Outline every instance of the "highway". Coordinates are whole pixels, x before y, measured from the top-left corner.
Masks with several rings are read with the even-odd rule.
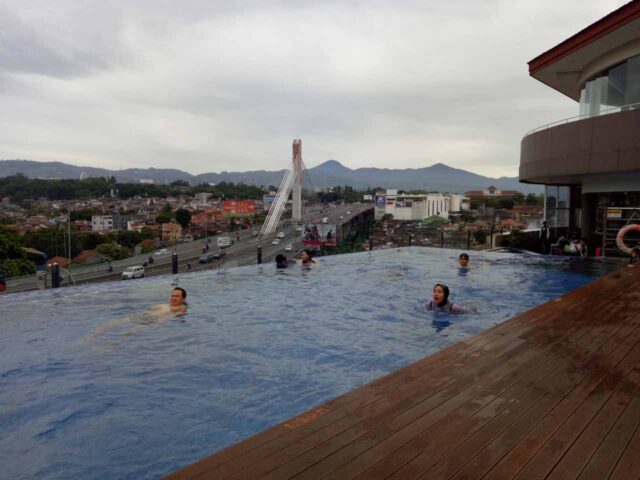
[[[70,276],[67,269],[61,269],[62,282],[60,286],[71,286],[75,284],[90,283],[120,279],[122,271],[131,266],[143,265],[146,261],[145,276],[166,274],[172,272],[172,251],[177,251],[179,262],[179,273],[187,272],[187,264],[191,265],[191,272],[209,268],[226,268],[257,263],[258,236],[252,236],[253,231],[259,232],[259,226],[234,232],[222,233],[206,240],[209,246],[208,253],[224,252],[224,260],[200,265],[197,260],[203,253],[204,239],[179,244],[160,251],[130,257],[124,260],[111,262],[113,270],[109,272],[105,263],[72,268]],[[292,225],[281,223],[278,232],[262,238],[262,263],[269,263],[280,252],[290,258],[296,255],[303,247],[300,233]],[[351,204],[325,208],[320,212],[321,218],[326,217],[328,224],[339,224],[346,223],[363,211],[372,208],[372,204]],[[7,279],[7,292],[13,292],[37,289],[36,275]],[[233,241],[232,245],[224,249],[217,247],[217,237],[229,236]],[[281,231],[286,236],[276,245],[271,244]],[[285,247],[290,243],[293,247],[293,251],[285,253]],[[46,284],[50,287],[50,278]],[[148,262],[153,257],[153,263]]]

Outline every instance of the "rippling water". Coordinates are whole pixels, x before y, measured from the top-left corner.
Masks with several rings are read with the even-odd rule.
[[[456,269],[457,250],[412,248],[398,250],[327,257],[308,270],[295,266],[283,271],[268,265],[194,273],[180,277],[180,285],[188,290],[189,313],[180,319],[155,322],[143,313],[147,307],[168,301],[172,277],[162,277],[0,297],[0,478],[152,478],[165,474],[480,331],[586,283],[606,272],[604,264],[493,253],[472,252],[472,269],[466,272]],[[449,284],[453,301],[477,309],[478,314],[450,317],[425,311],[422,307],[436,281]]]

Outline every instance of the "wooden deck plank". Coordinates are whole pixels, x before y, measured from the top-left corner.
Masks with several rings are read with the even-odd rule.
[[[622,468],[636,469],[630,449],[637,448],[640,396],[633,387],[640,374],[640,293],[640,268],[624,269],[547,303],[306,412],[172,474],[169,478],[229,479],[288,478],[450,478],[477,478],[485,473],[496,478],[548,474],[560,479],[565,471],[576,479],[584,466],[581,478],[596,478],[588,475],[603,473],[621,475]],[[556,443],[559,451],[547,454]],[[621,301],[623,292],[631,292]]]
[[[618,461],[624,452],[626,446],[632,437],[635,431],[640,425],[640,395],[636,394],[620,417],[599,446],[578,478],[582,480],[609,478]]]
[[[640,327],[622,327],[622,333],[606,345],[602,357],[603,362],[593,362],[594,366],[587,377],[561,396],[551,394],[551,399],[559,398],[558,402],[541,402],[533,407],[531,412],[520,422],[512,426],[506,434],[494,440],[489,448],[485,449],[462,469],[454,478],[465,478],[466,474],[476,475],[482,469],[494,467],[496,461],[500,462],[486,478],[513,478],[527,462],[534,453],[539,449],[564,421],[611,373],[616,366],[640,340]],[[547,404],[552,406],[547,410]]]
[[[516,477],[520,479],[528,479],[546,477],[560,460],[579,435],[591,424],[596,428],[595,417],[600,410],[612,396],[614,392],[622,382],[624,377],[630,373],[632,368],[640,361],[640,343],[637,343],[633,350],[608,377],[603,380],[576,409],[557,431],[553,433],[542,448],[535,454]],[[486,478],[499,478],[501,474],[497,474]],[[576,476],[581,469],[576,467]],[[582,450],[581,454],[586,455],[589,453]]]
[[[602,409],[598,411],[594,418],[584,425],[584,429],[566,451],[560,460],[547,477],[550,480],[559,480],[577,478],[580,474],[606,436],[613,427],[620,416],[629,405],[640,384],[640,364],[637,363],[627,379],[622,377],[618,386],[606,402]],[[571,421],[575,422],[578,412],[574,412],[574,417],[567,422],[562,428],[565,432],[559,432],[540,452],[524,470],[531,469],[538,456],[543,455],[550,450],[551,458],[558,458],[556,447],[559,451],[563,442],[571,441],[570,439],[562,438],[562,434],[566,432],[572,427],[568,425]],[[579,413],[583,414],[584,408]],[[538,472],[542,471],[537,467]]]
[[[425,469],[434,464],[446,454],[496,416],[517,412],[523,406],[521,397],[535,386],[537,382],[552,375],[554,371],[564,368],[568,371],[569,367],[566,360],[557,355],[550,355],[542,364],[541,373],[533,368],[524,378],[525,382],[517,383],[507,391],[498,394],[493,398],[494,392],[490,391],[486,397],[490,402],[487,406],[476,413],[465,415],[472,412],[472,408],[467,412],[459,412],[460,421],[456,423],[456,418],[448,417],[442,421],[440,429],[430,429],[423,432],[408,443],[403,444],[390,455],[375,455],[382,452],[370,452],[371,461],[378,462],[362,474],[361,478],[386,478],[400,468],[406,466],[396,476],[400,478],[408,478],[417,476]],[[598,340],[600,331],[594,330],[590,332],[591,336],[583,335],[581,341],[589,340],[593,341]],[[512,410],[505,410],[508,406]],[[409,464],[410,459],[414,462]]]
[[[523,422],[530,421],[553,407],[568,392],[588,376],[589,370],[584,370],[591,360],[593,352],[608,345],[612,348],[622,336],[613,339],[603,334],[601,337],[590,337],[591,342],[581,348],[576,348],[572,358],[566,358],[564,366],[545,379],[542,385],[536,384],[511,405],[477,429],[457,431],[440,441],[438,449],[423,452],[392,478],[416,478],[427,472],[426,478],[453,475],[468,461],[492,443],[497,438],[502,438],[506,445],[516,433],[514,426],[523,428]],[[496,454],[502,446],[500,440],[493,447]],[[623,327],[619,327],[614,333],[618,331]]]
[[[640,476],[640,428],[637,428],[631,440],[627,446],[622,456],[612,474],[609,480],[637,480]]]

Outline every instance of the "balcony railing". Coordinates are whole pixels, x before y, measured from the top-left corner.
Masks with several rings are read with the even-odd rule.
[[[625,106],[614,107],[602,110],[595,113],[584,114],[572,117],[567,118],[544,125],[536,128],[526,133],[525,137],[530,135],[536,132],[548,129],[555,126],[569,123],[580,120],[604,115],[614,113],[640,108],[640,103],[632,103],[634,104],[623,105]]]

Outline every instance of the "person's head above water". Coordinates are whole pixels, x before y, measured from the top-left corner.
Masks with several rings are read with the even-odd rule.
[[[467,267],[469,262],[469,255],[466,253],[461,253],[459,256],[459,263],[460,267]]]
[[[287,268],[288,266],[288,261],[285,255],[281,254],[279,254],[275,256],[276,268]]]
[[[443,306],[447,302],[449,295],[449,289],[446,285],[438,283],[434,286],[433,291],[433,301],[439,306]]]
[[[308,249],[303,249],[300,254],[300,257],[303,264],[315,263],[315,262],[312,258],[312,254],[310,250]]]
[[[182,305],[186,302],[187,293],[186,290],[180,287],[176,287],[171,291],[170,304],[171,307],[178,307]]]

